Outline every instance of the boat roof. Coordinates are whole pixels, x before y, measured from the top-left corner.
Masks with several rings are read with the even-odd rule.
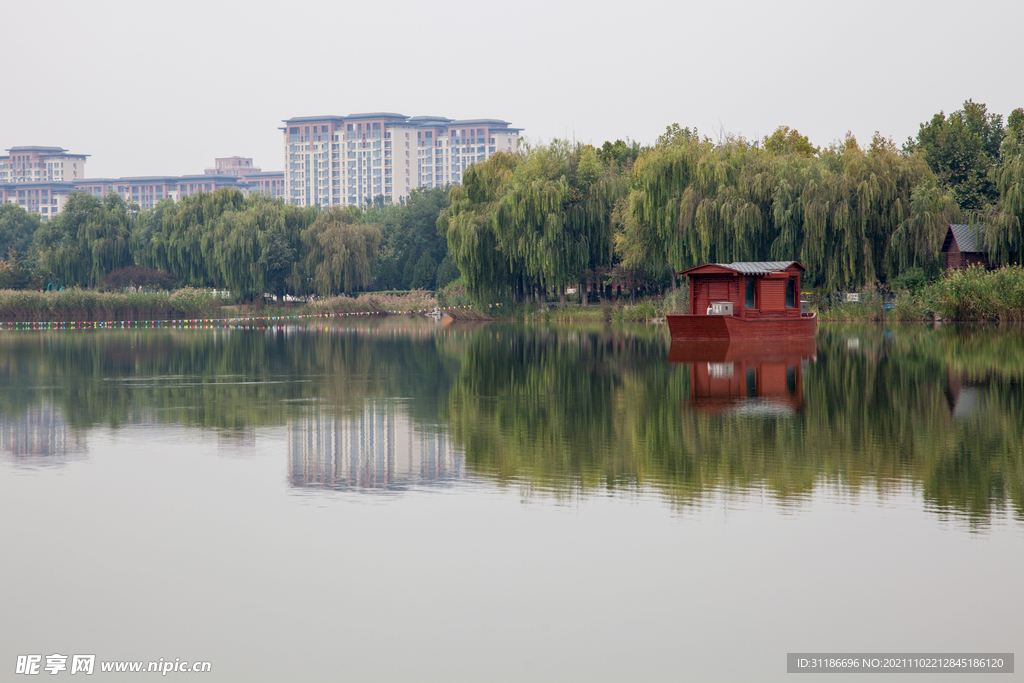
[[[710,263],[688,269],[680,272],[680,274],[689,274],[698,270],[710,267],[715,267],[729,270],[737,273],[749,275],[766,275],[773,272],[783,271],[794,265],[805,271],[807,269],[796,261],[785,261],[749,262],[715,263]]]

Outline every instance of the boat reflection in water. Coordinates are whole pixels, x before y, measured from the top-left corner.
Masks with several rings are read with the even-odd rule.
[[[816,360],[817,349],[815,339],[799,341],[771,342],[759,341],[704,341],[673,343],[669,353],[669,364],[688,364],[690,368],[690,405],[700,411],[719,413],[773,416],[792,415],[803,411],[802,376],[808,362]]]

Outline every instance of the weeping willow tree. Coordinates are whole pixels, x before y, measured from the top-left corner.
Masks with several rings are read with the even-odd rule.
[[[446,237],[450,254],[463,276],[468,294],[478,300],[485,301],[505,294],[521,279],[523,270],[521,264],[509,259],[500,251],[492,221],[498,202],[514,170],[522,161],[523,155],[499,152],[490,157],[486,162],[472,165],[464,172],[462,185],[451,187],[448,207],[440,212],[437,222],[438,231]]]
[[[303,282],[298,270],[302,252],[301,232],[313,222],[317,212],[259,196],[245,197],[237,190],[224,188],[213,193],[202,193],[182,199],[178,204],[166,199],[141,216],[131,242],[136,261],[141,265],[170,272],[181,282],[194,286],[226,288],[239,300],[257,297],[265,293],[283,294]]]
[[[675,271],[709,261],[749,260],[760,254],[766,255],[771,246],[770,215],[774,176],[773,171],[774,159],[740,138],[715,146],[709,138],[700,139],[695,135],[665,136],[659,145],[639,158],[635,166],[630,202],[631,211],[637,223],[635,231],[648,230],[649,249],[656,250],[656,240],[661,242],[665,257]]]
[[[493,217],[493,225],[498,243],[506,255],[522,264],[523,272],[538,284],[541,297],[550,286],[561,292],[567,284],[580,282],[603,269],[611,268],[613,258],[613,213],[616,202],[627,190],[622,174],[605,166],[592,146],[557,140],[548,145],[529,150],[504,187]]]
[[[631,261],[664,257],[676,271],[702,263],[744,260],[800,260],[808,269],[808,283],[832,288],[855,286],[890,277],[904,268],[936,264],[944,227],[960,213],[954,202],[935,187],[934,176],[918,154],[899,154],[892,142],[876,134],[869,149],[863,150],[852,136],[820,152],[806,144],[795,151],[775,145],[767,149],[735,137],[718,144],[694,135],[665,136],[656,147],[640,157],[635,166],[629,201],[630,219],[625,221],[618,245],[620,256]]]
[[[997,205],[988,212],[982,233],[983,244],[992,260],[998,263],[1019,263],[1024,249],[1024,109],[1016,109],[1009,117],[1007,130],[1000,152],[1000,165],[993,171],[999,195]]]
[[[250,298],[267,292],[281,296],[300,279],[301,231],[310,224],[313,212],[258,196],[247,199],[244,210],[227,212],[214,224],[212,264],[218,270],[219,281],[239,298]]]
[[[949,225],[960,212],[952,194],[940,188],[935,179],[928,179],[912,189],[909,207],[909,215],[898,226],[891,236],[887,258],[889,276],[919,267],[927,276],[937,275],[941,265],[939,258],[942,242]]]
[[[236,189],[223,188],[211,193],[202,193],[183,198],[177,204],[168,199],[160,202],[148,218],[140,223],[140,233],[136,240],[136,259],[140,265],[170,272],[183,284],[200,287],[222,287],[220,269],[214,261],[216,247],[215,236],[218,221],[225,213],[242,210],[245,203],[244,195]]]
[[[310,227],[302,232],[301,237],[305,255],[302,274],[311,289],[321,296],[327,296],[341,292],[350,293],[369,286],[375,257],[381,242],[381,231],[376,225],[363,223],[364,213],[357,207],[337,207],[321,213]]]
[[[639,221],[630,209],[630,196],[619,199],[612,214],[615,227],[613,238],[613,248],[626,281],[632,290],[637,282],[660,280],[667,269],[671,272],[673,283],[675,282],[675,272],[668,263],[664,251],[664,244],[650,224]]]
[[[39,268],[45,274],[64,285],[93,286],[99,284],[110,271],[132,265],[130,241],[136,218],[137,205],[130,204],[117,194],[112,193],[102,199],[84,193],[72,192],[58,217],[45,221],[36,234],[36,243],[39,253]]]
[[[800,258],[812,273],[815,282],[831,288],[846,286],[854,287],[898,274],[900,268],[933,264],[938,255],[942,235],[949,223],[959,215],[959,209],[950,198],[928,188],[934,185],[934,175],[918,154],[900,155],[892,143],[877,134],[868,150],[863,150],[849,134],[844,144],[834,146],[820,155],[818,164],[824,168],[819,181],[808,185],[803,194],[805,238]]]
[[[519,154],[500,154],[467,170],[462,187],[452,188],[449,207],[439,219],[439,229],[448,237],[450,250],[461,272],[466,276],[468,292],[478,297],[515,295],[536,291],[542,299],[550,289],[563,292],[565,285],[586,281],[613,264],[613,212],[617,201],[628,189],[622,173],[602,162],[596,150],[591,146],[556,140],[549,145],[540,146]]]

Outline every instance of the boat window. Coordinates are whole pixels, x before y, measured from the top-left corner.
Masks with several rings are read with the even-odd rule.
[[[785,307],[790,308],[796,306],[796,280],[791,278],[787,280]]]
[[[746,277],[745,294],[745,308],[755,308],[755,280],[751,277]]]

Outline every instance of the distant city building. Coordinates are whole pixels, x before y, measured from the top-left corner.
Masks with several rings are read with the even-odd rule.
[[[253,160],[250,158],[235,156],[234,157],[218,158],[215,159],[215,167],[205,169],[204,173],[210,175],[223,175],[246,176],[252,173],[259,173],[261,169],[253,166]]]
[[[340,116],[309,116],[284,120],[285,194],[287,201],[301,206],[362,205],[380,196],[395,204],[408,195],[412,189],[440,187],[461,182],[462,174],[470,164],[485,160],[498,151],[513,151],[517,149],[521,131],[505,121],[494,119],[459,120],[427,116],[409,117],[395,113],[378,112]]]
[[[37,146],[20,146],[7,149],[8,155],[0,157],[0,184],[14,183],[50,182],[55,181],[66,182],[85,178],[85,166],[88,155],[72,154],[60,147]]]
[[[16,146],[6,150],[8,154],[0,157],[0,201],[19,204],[28,211],[46,218],[57,213],[62,209],[67,194],[73,187],[73,182],[85,178],[85,166],[88,155],[68,153],[65,148],[46,146]]]
[[[162,199],[169,198],[175,201],[202,192],[212,192],[222,187],[233,187],[240,188],[239,178],[232,176],[213,176],[204,174],[183,176],[146,176],[109,179],[93,179],[73,184],[72,190],[83,192],[99,197],[105,196],[111,192],[121,195],[125,200],[138,203],[141,209],[149,209]]]
[[[229,176],[234,176],[240,179],[239,187],[248,194],[260,194],[273,198],[283,198],[285,192],[283,171],[271,172],[264,172],[258,167],[254,166],[251,158],[235,156],[234,157],[216,158],[214,168],[208,168],[203,172],[208,175]]]
[[[177,201],[200,192],[211,192],[222,187],[234,187],[248,194],[261,194],[273,198],[284,198],[284,172],[265,172],[252,165],[252,159],[241,157],[216,159],[214,168],[201,175],[173,176],[150,176],[111,178],[85,178],[85,161],[88,155],[72,154],[59,147],[24,146],[10,148],[8,156],[0,156],[0,202],[18,204],[28,212],[38,214],[44,221],[62,211],[70,191],[80,191],[100,197],[114,191],[126,200],[138,203],[141,209],[149,209],[162,199],[167,198]]]
[[[75,189],[73,183],[61,182],[29,182],[24,183],[12,183],[6,184],[0,183],[0,200],[4,203],[13,203],[18,204],[28,212],[38,214],[45,220],[62,210],[69,192]]]
[[[285,179],[283,171],[265,172],[260,171],[248,174],[240,179],[239,187],[248,194],[260,194],[277,200],[285,197]]]

